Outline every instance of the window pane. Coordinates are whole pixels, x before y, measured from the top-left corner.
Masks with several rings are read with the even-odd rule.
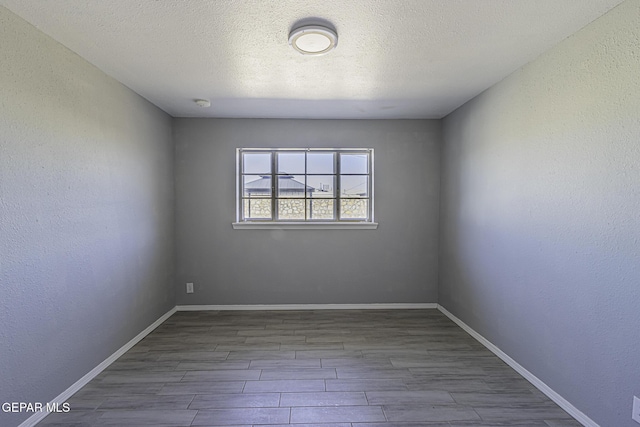
[[[352,174],[366,174],[369,172],[368,167],[368,154],[340,154],[341,168],[341,173]]]
[[[335,175],[313,175],[311,176],[307,176],[307,197],[312,198],[335,198]]]
[[[368,207],[369,199],[340,199],[340,219],[357,219],[368,220]]]
[[[289,174],[305,174],[305,152],[283,152],[281,153],[277,153],[278,169],[278,173]]]
[[[334,207],[335,199],[307,199],[307,219],[314,219],[318,220],[322,219],[329,220],[334,220]]]
[[[243,178],[243,197],[270,197],[272,193],[271,176],[249,175],[245,175]]]
[[[346,176],[340,175],[341,189],[341,197],[348,197],[352,198],[361,197],[368,197],[369,180],[368,176],[352,175]]]
[[[305,220],[305,199],[278,199],[278,220]]]
[[[305,188],[308,188],[305,185],[305,175],[283,175],[278,177],[278,197],[296,197],[305,198]]]
[[[334,153],[311,153],[307,153],[307,173],[312,174],[334,174]]]
[[[243,172],[251,174],[271,174],[271,153],[243,153]]]
[[[243,199],[243,219],[248,220],[259,220],[272,219],[271,204],[271,199]]]

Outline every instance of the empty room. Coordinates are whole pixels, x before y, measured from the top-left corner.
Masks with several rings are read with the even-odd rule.
[[[64,0],[0,0],[0,426],[139,426],[460,427],[464,426],[595,427],[640,427],[640,0]]]

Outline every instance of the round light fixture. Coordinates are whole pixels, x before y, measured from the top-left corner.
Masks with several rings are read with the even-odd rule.
[[[333,49],[337,46],[338,37],[336,32],[331,29],[324,26],[314,25],[309,25],[298,28],[292,31],[289,36],[289,43],[295,50],[304,55],[321,55],[325,54]]]
[[[206,108],[211,106],[211,102],[209,100],[201,99],[197,99],[193,101],[200,107],[205,108]]]

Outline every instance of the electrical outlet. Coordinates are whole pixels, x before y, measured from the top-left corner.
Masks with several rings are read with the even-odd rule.
[[[640,423],[640,398],[634,396],[633,400],[632,419],[637,422]]]
[[[186,283],[186,293],[194,293],[194,284],[192,283]]]

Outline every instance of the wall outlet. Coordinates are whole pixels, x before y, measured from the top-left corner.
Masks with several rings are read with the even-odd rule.
[[[186,293],[194,293],[194,284],[192,283],[186,283]]]
[[[632,419],[637,422],[640,423],[640,398],[636,396],[634,396],[633,400]]]

